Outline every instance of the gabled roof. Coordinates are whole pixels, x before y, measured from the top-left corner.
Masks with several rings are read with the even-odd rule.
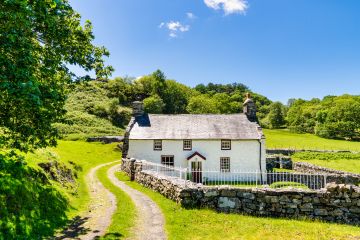
[[[198,152],[197,151],[195,152],[188,157],[187,160],[189,160],[193,158],[194,156],[198,156],[204,160],[206,160],[206,157],[205,157]]]
[[[135,118],[135,123],[130,132],[129,139],[209,139],[225,139],[240,140],[261,139],[263,135],[261,129],[257,123],[251,122],[248,119],[245,114],[183,114],[175,115],[153,114],[145,114]]]

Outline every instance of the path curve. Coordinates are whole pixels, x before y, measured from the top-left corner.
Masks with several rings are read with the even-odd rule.
[[[120,170],[121,164],[110,167],[107,173],[108,177],[113,184],[118,187],[130,196],[134,203],[138,211],[137,222],[133,230],[135,233],[135,239],[142,240],[163,240],[167,239],[164,227],[165,222],[164,217],[160,209],[155,202],[151,200],[148,196],[130,187],[120,180],[115,176],[115,172]]]
[[[97,237],[105,235],[107,229],[110,225],[112,220],[112,216],[117,208],[116,199],[115,195],[105,188],[96,175],[97,171],[101,168],[115,163],[120,161],[116,161],[108,163],[102,164],[95,167],[90,170],[86,177],[86,181],[88,184],[89,191],[91,199],[89,208],[89,212],[87,216],[88,219],[84,225],[85,228],[90,229],[85,235],[79,236],[79,239],[84,240],[91,240]]]

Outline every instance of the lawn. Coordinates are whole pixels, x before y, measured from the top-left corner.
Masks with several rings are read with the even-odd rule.
[[[112,218],[112,223],[108,229],[106,234],[102,239],[111,239],[128,238],[132,236],[130,230],[134,226],[135,222],[136,212],[135,206],[130,197],[123,191],[119,188],[112,184],[110,180],[107,177],[107,172],[109,168],[120,163],[114,163],[114,164],[103,167],[98,170],[97,176],[104,186],[109,190],[116,196],[117,204],[117,208]]]
[[[124,181],[130,186],[146,194],[158,204],[164,213],[166,221],[166,229],[169,239],[177,239],[175,240],[189,239],[195,240],[204,239],[280,239],[359,239],[360,235],[360,228],[353,226],[325,223],[317,221],[264,218],[235,214],[229,214],[217,213],[211,210],[201,209],[196,209],[190,210],[184,209],[174,202],[153,191],[142,186],[135,182],[130,182],[128,177],[124,173],[118,172],[117,176],[120,180]]]
[[[311,149],[324,150],[347,150],[356,151],[360,152],[360,142],[354,142],[342,140],[334,140],[321,138],[315,135],[309,134],[301,134],[293,133],[287,130],[274,130],[264,129],[264,133],[266,137],[266,148],[281,148],[302,149],[313,150]]]

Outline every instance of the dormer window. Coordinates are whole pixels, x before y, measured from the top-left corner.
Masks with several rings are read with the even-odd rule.
[[[192,140],[183,140],[183,150],[192,150]]]
[[[231,140],[221,140],[221,150],[231,150]]]
[[[154,140],[154,146],[153,144],[154,148],[154,151],[161,151],[162,149],[162,140]]]

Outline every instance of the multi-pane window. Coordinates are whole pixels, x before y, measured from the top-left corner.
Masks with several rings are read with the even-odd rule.
[[[221,140],[221,149],[224,150],[230,150],[231,148],[231,140]]]
[[[192,150],[192,140],[183,140],[183,150]]]
[[[172,166],[173,168],[174,164],[174,156],[168,155],[162,155],[161,158],[161,164],[168,166]]]
[[[220,160],[220,171],[223,172],[230,172],[230,158],[228,157],[221,157]]]
[[[158,151],[162,150],[162,140],[154,140],[154,150]]]

